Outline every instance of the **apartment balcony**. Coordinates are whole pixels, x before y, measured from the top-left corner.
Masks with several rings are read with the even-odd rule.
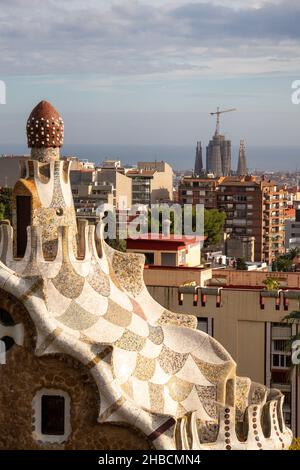
[[[271,388],[274,388],[279,390],[283,392],[291,392],[291,384],[283,383],[282,383],[271,382]]]
[[[271,239],[271,242],[274,244],[282,243],[283,239],[283,237],[277,234],[275,235],[273,235]]]
[[[290,369],[290,365],[281,366],[277,366],[271,365],[271,371],[281,371],[288,372]]]
[[[281,326],[274,326],[272,329],[272,339],[290,339],[291,335],[291,330],[289,327]]]
[[[107,198],[104,197],[100,198],[100,197],[96,199],[94,198],[90,198],[85,200],[75,201],[75,207],[77,208],[81,208],[92,207],[96,205],[100,205],[98,204],[102,202],[107,202]]]

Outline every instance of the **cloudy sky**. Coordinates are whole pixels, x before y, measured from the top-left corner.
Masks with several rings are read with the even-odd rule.
[[[218,107],[236,107],[239,111],[225,116],[221,127],[235,142],[244,137],[250,145],[299,145],[299,129],[300,107],[291,103],[291,83],[300,78],[300,0],[74,0],[0,0],[0,79],[5,81],[7,88],[7,105],[0,105],[0,143],[24,143],[24,121],[33,106],[41,99],[49,99],[61,112],[66,122],[66,142],[101,144],[168,144],[183,145],[193,143],[198,139],[207,140],[213,132],[214,122],[208,113]]]

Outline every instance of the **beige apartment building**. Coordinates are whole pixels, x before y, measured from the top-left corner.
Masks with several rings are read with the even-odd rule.
[[[96,173],[96,183],[99,188],[95,187],[94,190],[99,193],[107,186],[111,186],[111,192],[112,196],[113,206],[118,209],[123,209],[130,208],[132,204],[132,188],[131,179],[122,172],[118,171],[114,168],[101,167],[103,168],[98,169]]]
[[[145,200],[144,204],[153,204],[159,202],[173,201],[173,168],[167,163],[162,161],[160,162],[154,161],[156,162],[138,162],[136,170],[129,170],[125,173],[132,178],[133,204],[138,204]]]
[[[77,216],[82,217],[82,216],[93,219],[96,215],[96,210],[98,206],[105,203],[110,205],[117,209],[123,209],[130,208],[132,203],[132,190],[131,179],[122,173],[117,171],[115,167],[108,166],[95,170],[83,169],[71,171],[71,182],[74,201]]]
[[[102,203],[108,203],[113,205],[118,210],[128,209],[137,204],[149,205],[152,203],[169,201],[173,199],[173,170],[166,162],[139,162],[136,168],[126,168],[121,166],[121,162],[116,160],[105,160],[100,167],[96,169],[82,168],[71,171],[71,182],[75,205],[78,213],[94,216],[96,206]]]
[[[285,395],[284,415],[287,422],[292,428],[296,437],[300,432],[300,391],[299,374],[295,368],[291,369],[291,355],[286,344],[299,327],[288,325],[282,322],[283,317],[291,311],[299,310],[300,296],[299,274],[293,273],[277,273],[283,287],[278,291],[265,291],[262,282],[269,274],[265,272],[240,272],[223,270],[223,285],[216,281],[221,274],[221,269],[213,280],[213,270],[194,268],[177,268],[157,266],[147,266],[144,271],[144,278],[150,294],[160,303],[167,308],[180,313],[194,314],[198,320],[198,328],[210,334],[223,344],[238,364],[238,375],[243,376],[250,376],[256,381],[281,390]]]
[[[95,219],[97,207],[105,203],[113,205],[113,187],[109,185],[102,186],[96,186],[93,183],[76,185],[72,185],[72,191],[76,213],[77,217],[82,217],[90,219]]]

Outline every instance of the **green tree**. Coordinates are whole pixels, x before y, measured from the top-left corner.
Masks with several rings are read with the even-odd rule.
[[[286,255],[282,255],[277,258],[272,264],[272,271],[281,272],[288,272],[293,270],[293,261],[289,255],[287,253]]]
[[[205,246],[210,246],[218,245],[222,238],[223,230],[226,217],[225,212],[220,211],[216,209],[204,209],[204,235],[207,237],[205,241]],[[181,210],[185,211],[185,215],[188,216],[192,211],[192,228],[195,233],[196,227],[196,207],[186,207]],[[170,233],[174,235],[174,224],[175,220],[173,211],[170,214],[171,227],[170,225]],[[148,215],[148,228],[151,232],[151,210],[149,210]],[[162,233],[162,217],[160,213],[159,224],[159,233]],[[184,235],[184,212],[182,214],[182,232]]]
[[[299,451],[300,449],[300,438],[296,438],[296,436],[293,440],[293,441],[290,447],[289,446],[289,450],[296,451],[294,450]]]
[[[292,249],[287,253],[283,255],[281,255],[273,261],[272,266],[272,271],[283,272],[289,272],[294,270],[294,262],[293,264],[294,259],[299,257],[300,255],[300,248],[297,247]]]
[[[287,252],[287,257],[288,255],[289,259],[293,261],[294,259],[299,257],[300,255],[300,248],[296,247],[291,249],[290,249],[288,253]]]
[[[2,203],[0,203],[0,221],[4,220],[5,218],[5,205]]]
[[[247,266],[244,258],[237,258],[236,263],[236,269],[239,270],[246,270],[247,268]]]
[[[12,214],[12,189],[8,188],[1,188],[0,191],[0,221],[6,219],[11,220]]]
[[[106,243],[112,248],[119,251],[124,252],[126,252],[126,241],[122,239],[117,238],[115,239],[106,239]]]
[[[219,244],[222,238],[223,231],[226,218],[225,212],[220,211],[216,209],[204,209],[204,233],[207,238],[206,238],[205,242],[205,246],[215,245]]]

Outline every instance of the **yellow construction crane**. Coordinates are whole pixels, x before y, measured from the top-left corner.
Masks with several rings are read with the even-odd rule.
[[[216,127],[215,135],[218,135],[220,132],[220,116],[221,114],[230,112],[237,111],[237,109],[236,108],[225,110],[220,111],[220,109],[221,108],[217,107],[217,111],[215,112],[211,112],[210,114],[211,116],[215,115],[217,116]]]

